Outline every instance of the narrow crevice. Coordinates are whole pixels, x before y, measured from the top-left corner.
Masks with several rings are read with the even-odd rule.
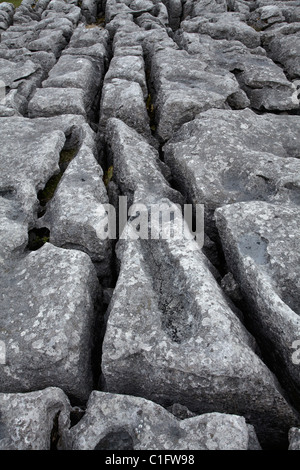
[[[35,228],[31,229],[28,233],[28,243],[26,249],[30,251],[36,251],[42,247],[45,243],[49,242],[50,236],[50,232],[48,228],[44,227],[40,228]]]
[[[59,419],[60,411],[58,411],[55,416],[53,420],[53,426],[51,431],[50,440],[50,450],[52,451],[56,451],[57,449],[57,445],[60,437],[59,432]]]
[[[87,408],[79,406],[75,406],[71,408],[70,417],[70,428],[71,428],[77,425],[85,415],[86,409]]]
[[[40,190],[37,195],[38,199],[40,203],[40,210],[38,213],[38,219],[44,216],[46,212],[46,207],[53,197],[57,187],[62,177],[70,162],[74,159],[78,152],[79,148],[75,146],[75,148],[68,149],[64,148],[60,153],[59,166],[59,172],[51,177],[46,184],[43,190]]]

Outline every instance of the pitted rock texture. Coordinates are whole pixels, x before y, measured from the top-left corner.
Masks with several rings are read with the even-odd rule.
[[[43,390],[29,393],[0,393],[0,450],[49,450],[55,445],[53,431],[57,427],[56,432],[59,436],[66,432],[70,425],[70,415],[71,407],[68,399],[61,389],[54,387],[50,387]]]
[[[118,249],[121,266],[118,282],[109,307],[106,331],[103,345],[102,368],[106,390],[110,392],[131,394],[145,397],[166,406],[172,403],[182,403],[193,411],[202,413],[214,410],[226,413],[247,414],[249,421],[255,425],[260,439],[264,441],[264,434],[269,435],[280,415],[283,421],[291,419],[290,411],[283,399],[272,376],[254,352],[253,340],[243,327],[216,282],[203,255],[199,251],[196,242],[181,241],[177,242],[149,240],[131,241],[121,243]],[[171,267],[176,265],[176,273]],[[278,439],[275,434],[272,441]],[[127,278],[131,280],[128,287]]]
[[[95,303],[101,299],[101,293],[94,266],[86,254],[73,250],[65,250],[46,243],[41,249],[30,253],[16,261],[7,262],[1,274],[1,337],[6,345],[6,361],[1,366],[1,391],[6,392],[23,392],[56,385],[78,400],[86,400],[93,387],[92,362],[91,357],[94,344],[94,333],[96,329],[96,314]]]
[[[9,450],[84,449],[114,450],[299,449],[300,409],[299,253],[300,155],[300,0],[22,0],[17,8],[5,1],[0,4],[0,448]]]
[[[258,450],[260,446],[251,426],[246,424],[245,419],[239,416],[213,413],[182,420],[177,419],[160,406],[142,398],[124,395],[117,395],[95,391],[91,394],[87,407],[86,414],[79,424],[74,427],[65,435],[65,447],[77,450],[103,450],[108,448],[118,450],[190,450]]]
[[[226,206],[216,211],[216,221],[229,267],[233,270],[252,312],[257,332],[266,337],[266,343],[279,374],[283,373],[292,382],[291,386],[298,392],[300,383],[299,376],[299,367],[291,359],[292,352],[291,348],[300,335],[299,302],[299,275],[298,271],[299,239],[295,235],[299,222],[299,209],[284,205],[275,205],[262,202],[249,202]],[[283,367],[276,366],[276,357],[284,363]]]

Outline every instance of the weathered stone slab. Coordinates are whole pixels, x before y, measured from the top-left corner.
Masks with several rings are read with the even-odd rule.
[[[83,0],[81,4],[81,8],[82,14],[85,18],[88,24],[89,23],[94,23],[96,22],[98,7],[98,3],[100,3],[96,0]]]
[[[37,89],[31,100],[28,104],[28,114],[30,118],[41,117],[49,117],[57,115],[70,114],[81,115],[85,117],[87,116],[85,105],[85,100],[84,91],[79,88],[60,88],[49,87],[45,88]]]
[[[117,15],[131,14],[135,19],[144,13],[152,11],[154,6],[152,1],[148,1],[138,2],[135,6],[135,2],[124,2],[123,0],[106,0],[105,13],[105,19],[107,23],[111,22]],[[131,4],[132,3],[132,7]]]
[[[136,81],[130,81],[117,78],[112,79],[104,82],[101,99],[100,108],[100,119],[99,123],[103,133],[104,132],[108,119],[114,117],[123,121],[142,135],[150,138],[151,134],[149,121],[149,117],[147,111],[142,88]]]
[[[21,116],[27,111],[27,100],[21,95],[20,95],[16,89],[11,89],[0,102],[0,117]]]
[[[148,95],[148,91],[146,81],[145,70],[145,66],[144,61],[142,56],[130,55],[129,54],[125,56],[119,56],[113,57],[110,63],[109,70],[105,76],[105,80],[109,81],[115,78],[124,80],[137,82],[141,86],[143,93],[144,99],[146,99]]]
[[[15,201],[11,200],[10,201],[11,193],[9,189],[6,191],[0,190],[0,265],[2,270],[3,268],[4,260],[9,258],[13,255],[20,254],[26,247],[28,240],[28,228],[26,219],[22,213],[20,206]]]
[[[102,67],[90,57],[78,57],[71,55],[62,55],[56,64],[51,70],[47,79],[43,83],[43,88],[77,88],[82,90],[84,95],[84,103],[86,111],[88,115],[93,111],[93,102],[99,91],[98,88],[100,85],[104,71]],[[68,113],[67,109],[64,113]]]
[[[10,48],[18,48],[25,47],[33,51],[44,51],[54,53],[56,57],[58,57],[70,38],[74,27],[72,22],[66,18],[61,17],[56,19],[52,18],[47,18],[40,21],[33,20],[28,23],[15,24],[9,27],[1,36],[1,44],[3,44]]]
[[[202,16],[207,14],[227,12],[227,5],[226,0],[200,0],[196,2],[192,0],[188,0],[184,3],[183,14],[183,19],[187,16],[192,18],[196,16]]]
[[[0,162],[0,190],[2,194],[9,194],[20,204],[23,213],[28,223],[32,223],[33,218],[38,206],[37,192],[43,188],[52,175],[58,172],[59,155],[65,143],[65,136],[63,132],[49,127],[48,131],[41,132],[41,129],[36,122],[20,118],[3,118],[1,121],[0,132],[2,145],[0,151],[1,155]]]
[[[52,445],[54,445],[52,433],[56,425],[57,439],[70,427],[70,404],[68,399],[61,389],[50,387],[43,390],[29,393],[0,393],[0,450],[50,450]]]
[[[269,56],[275,61],[281,63],[289,78],[291,79],[300,77],[300,23],[294,23],[290,25],[284,25],[273,30],[271,32],[267,31],[262,35],[262,42],[267,51]]]
[[[39,210],[39,202],[37,198],[38,191],[43,189],[50,178],[60,172],[59,165],[60,153],[63,148],[78,148],[83,144],[89,147],[92,152],[96,152],[96,135],[82,116],[70,115],[63,115],[55,117],[31,119],[16,117],[1,118],[0,134],[2,143],[0,161],[0,186],[1,196],[14,200],[18,207],[20,212],[31,229],[34,224]]]
[[[51,68],[55,65],[56,61],[55,54],[43,51],[35,51],[37,52],[29,51],[27,48],[9,49],[4,45],[0,43],[0,58],[19,64],[18,67],[23,67],[25,62],[29,61],[33,62],[37,67],[40,67],[42,75],[42,79],[44,79],[48,73]]]
[[[260,33],[245,23],[241,18],[239,13],[226,13],[214,15],[213,19],[202,17],[202,16],[183,21],[180,26],[184,31],[192,33],[208,34],[215,39],[225,39],[229,41],[236,40],[240,41],[246,46],[250,48],[255,48],[260,46]]]
[[[288,437],[289,437],[289,446],[288,450],[300,450],[300,429],[295,427],[290,429]]]
[[[183,203],[183,198],[178,192],[171,188],[166,179],[168,169],[159,158],[158,151],[154,148],[139,134],[120,120],[113,118],[108,120],[106,131],[106,140],[107,149],[110,155],[111,164],[113,165],[113,181],[117,183],[120,193],[127,196],[129,205],[133,203],[134,199],[143,202],[153,202],[162,198],[166,198],[178,203]]]
[[[15,48],[26,47],[28,43],[36,38],[36,33],[33,28],[32,30],[29,26],[25,31],[14,31],[14,30],[13,26],[11,31],[11,28],[10,28],[1,34],[1,43],[5,45],[10,48]]]
[[[16,62],[9,60],[4,59],[0,58],[0,78],[5,84],[8,89],[13,89],[17,88],[19,93],[26,98],[28,98],[30,94],[34,89],[41,81],[42,74],[40,65],[33,62],[29,59],[21,62]]]
[[[277,5],[269,5],[258,8],[253,12],[249,16],[248,20],[248,24],[258,31],[262,31],[276,24],[280,23],[285,22],[284,16],[280,10]]]
[[[40,21],[35,25],[35,31],[48,30],[48,31],[55,30],[59,31],[58,30],[62,32],[64,37],[68,42],[71,37],[74,29],[74,26],[72,22],[68,19],[64,17],[59,17],[61,18],[46,18]],[[11,27],[10,30],[12,29]]]
[[[226,107],[226,102],[229,97],[239,91],[239,86],[233,74],[221,69],[209,68],[206,63],[202,62],[199,58],[190,55],[185,51],[172,48],[162,49],[157,49],[151,57],[151,79],[155,92],[154,101],[154,105],[156,112],[157,129],[156,130],[158,136],[161,141],[165,141],[186,122],[194,119],[196,115],[212,107],[221,108]]]
[[[6,2],[2,2],[0,5],[0,32],[4,31],[5,30],[11,25],[13,21],[13,17],[15,9],[13,5],[13,4]]]
[[[300,120],[299,116],[275,115],[271,114],[259,115],[249,110],[234,111],[220,110],[209,110],[190,123],[185,124],[169,143],[164,147],[165,161],[171,169],[174,177],[181,190],[191,203],[204,203],[206,215],[206,229],[210,235],[214,230],[213,212],[220,205],[249,200],[262,200],[278,203],[288,203],[296,206],[299,202],[299,177],[300,163],[299,158]]]
[[[68,434],[65,445],[67,449],[80,450],[203,450],[236,450],[261,449],[251,425],[247,425],[244,418],[239,416],[214,413],[207,414],[184,420],[179,420],[160,406],[150,401],[137,397],[122,395],[117,395],[93,391],[89,399],[85,416]]]
[[[54,30],[48,29],[50,30],[42,30],[39,35],[37,39],[27,42],[27,46],[29,50],[34,51],[42,51],[51,52],[58,58],[62,50],[66,47],[67,43],[66,39],[65,39],[63,31],[59,30]]]
[[[182,6],[182,2],[179,0],[163,0],[163,3],[166,5],[168,13],[169,19],[169,24],[172,29],[175,30],[180,27],[179,26],[181,21],[183,7]]]
[[[282,69],[266,56],[263,48],[253,49],[249,49],[238,41],[214,40],[210,36],[193,33],[182,32],[177,34],[177,40],[183,48],[191,54],[195,54],[201,60],[216,67],[223,68],[230,72],[234,73],[241,87],[246,93],[250,101],[252,108],[264,110],[287,110],[296,109],[300,106],[295,85],[288,81]]]
[[[168,240],[138,240],[119,243],[117,254],[121,262],[120,273],[108,311],[107,326],[103,344],[102,367],[105,391],[140,396],[166,406],[179,403],[198,413],[215,412],[230,413],[247,416],[248,422],[254,425],[259,439],[262,444],[279,442],[286,437],[287,431],[295,417],[283,396],[277,381],[255,353],[253,340],[233,311],[232,306],[218,285],[209,267],[209,263],[200,250],[195,240]]]
[[[261,9],[267,7],[273,8],[276,7],[284,17],[286,22],[291,23],[300,21],[300,4],[299,0],[285,1],[276,1],[274,6],[274,0],[257,0],[256,3],[257,9]]]
[[[73,398],[82,401],[87,399],[94,386],[91,358],[94,339],[93,334],[96,324],[96,304],[99,300],[100,290],[94,266],[87,254],[74,250],[64,250],[47,243],[41,248],[5,265],[5,269],[1,271],[1,287],[0,300],[1,304],[0,337],[6,348],[5,362],[0,364],[0,392],[9,393],[32,391],[50,386],[60,387]]]
[[[216,221],[228,265],[238,282],[247,302],[249,313],[249,323],[255,326],[255,332],[265,350],[266,355],[277,375],[286,386],[290,388],[294,399],[299,405],[299,388],[300,384],[299,363],[300,313],[299,302],[299,231],[300,213],[299,208],[291,207],[287,205],[274,205],[259,201],[252,201],[224,207],[216,210]]]
[[[112,240],[105,236],[106,214],[105,204],[109,203],[103,180],[103,172],[90,149],[83,145],[75,157],[68,166],[56,190],[54,197],[48,204],[45,216],[39,220],[39,226],[50,228],[50,242],[57,246],[78,249],[87,253],[93,261],[99,278],[109,280],[111,274]]]
[[[42,19],[49,18],[60,18],[63,16],[71,21],[74,25],[78,24],[81,14],[81,9],[77,6],[76,6],[71,3],[67,3],[62,0],[51,0],[47,7],[47,9],[42,13],[41,17]]]
[[[94,27],[87,27],[84,25],[80,24],[75,30],[68,46],[63,52],[63,54],[81,56],[89,56],[95,59],[101,63],[103,68],[104,61],[106,61],[108,53],[107,52],[108,47],[107,44],[109,37],[108,31],[96,26]]]

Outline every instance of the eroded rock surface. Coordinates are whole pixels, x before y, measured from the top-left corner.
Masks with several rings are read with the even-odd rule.
[[[23,0],[18,8],[5,1],[0,5],[0,449],[200,450],[204,449],[299,449],[300,403],[299,372],[300,355],[298,257],[300,165],[300,72],[299,67],[300,1],[255,0]]]
[[[68,430],[70,423],[70,403],[63,391],[55,387],[50,387],[43,390],[29,393],[0,393],[0,450],[49,450],[55,446],[55,432],[59,436]]]
[[[243,417],[216,413],[207,414],[184,420],[179,420],[160,406],[142,398],[124,395],[117,395],[94,391],[90,397],[85,416],[78,425],[71,429],[66,438],[68,448],[76,450],[103,450],[107,449],[118,450],[236,450],[260,449],[259,444],[251,426],[247,425]]]

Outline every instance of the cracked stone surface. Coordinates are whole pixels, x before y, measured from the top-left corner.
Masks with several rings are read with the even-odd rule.
[[[17,8],[7,1],[0,4],[0,449],[73,450],[91,449],[108,450],[291,450],[299,448],[300,408],[299,256],[300,152],[300,0],[23,0]]]
[[[298,206],[299,180],[299,148],[297,143],[300,137],[300,121],[299,116],[286,116],[264,115],[259,116],[247,109],[239,111],[210,110],[202,114],[195,120],[184,125],[165,147],[165,161],[172,170],[177,182],[190,201],[205,204],[207,231],[211,234],[214,230],[213,214],[215,209],[221,205],[250,200],[262,200],[276,203],[288,203],[294,206]]]
[[[39,222],[40,227],[47,226],[50,230],[50,242],[57,246],[68,248],[78,248],[89,254],[96,268],[99,277],[105,278],[110,276],[110,269],[112,246],[112,240],[106,238],[102,223],[106,213],[105,205],[109,202],[103,179],[103,171],[96,161],[92,152],[88,147],[82,146],[77,155],[69,165],[61,180],[53,198],[47,208],[46,215]]]
[[[269,423],[285,416],[290,410],[284,401],[271,374],[255,353],[252,339],[239,321],[211,273],[208,262],[198,249],[197,242],[181,240],[177,241],[133,240],[119,244],[118,253],[121,264],[120,274],[109,309],[106,331],[103,345],[102,368],[106,391],[113,393],[123,393],[142,396],[164,405],[180,402],[197,413],[216,411],[243,415],[246,411],[251,424],[256,424],[256,431],[262,440]],[[260,408],[259,416],[254,412]],[[176,265],[176,273],[171,267]]]
[[[100,295],[98,282],[95,269],[88,255],[74,250],[65,250],[46,243],[42,248],[5,265],[5,270],[1,274],[1,313],[1,337],[6,345],[6,363],[0,366],[1,392],[22,392],[40,389],[49,386],[58,386],[72,396],[80,400],[87,398],[93,387],[91,352],[93,344],[93,333],[97,313],[94,305]]]
[[[70,430],[65,437],[65,447],[77,450],[102,450],[108,448],[122,450],[190,450],[236,450],[259,449],[260,447],[252,427],[247,425],[243,417],[216,413],[212,413],[183,420],[179,420],[160,406],[142,398],[124,395],[117,395],[94,391],[91,395],[87,407],[87,411],[82,421]]]
[[[265,338],[265,343],[272,348],[271,356],[278,373],[286,375],[295,394],[299,389],[299,370],[293,349],[300,333],[299,308],[298,293],[299,289],[298,258],[299,249],[298,244],[297,229],[299,222],[299,208],[285,205],[275,205],[262,202],[247,202],[224,207],[216,210],[216,221],[227,261],[232,270],[234,266],[235,277],[247,299],[256,327],[256,332],[260,331],[260,335]],[[275,363],[276,358],[285,365],[281,368]]]
[[[68,399],[61,389],[54,387],[50,387],[43,390],[29,393],[0,393],[0,450],[50,450],[52,445],[51,438],[51,433],[56,423],[58,434],[64,433],[70,424],[70,404]]]

